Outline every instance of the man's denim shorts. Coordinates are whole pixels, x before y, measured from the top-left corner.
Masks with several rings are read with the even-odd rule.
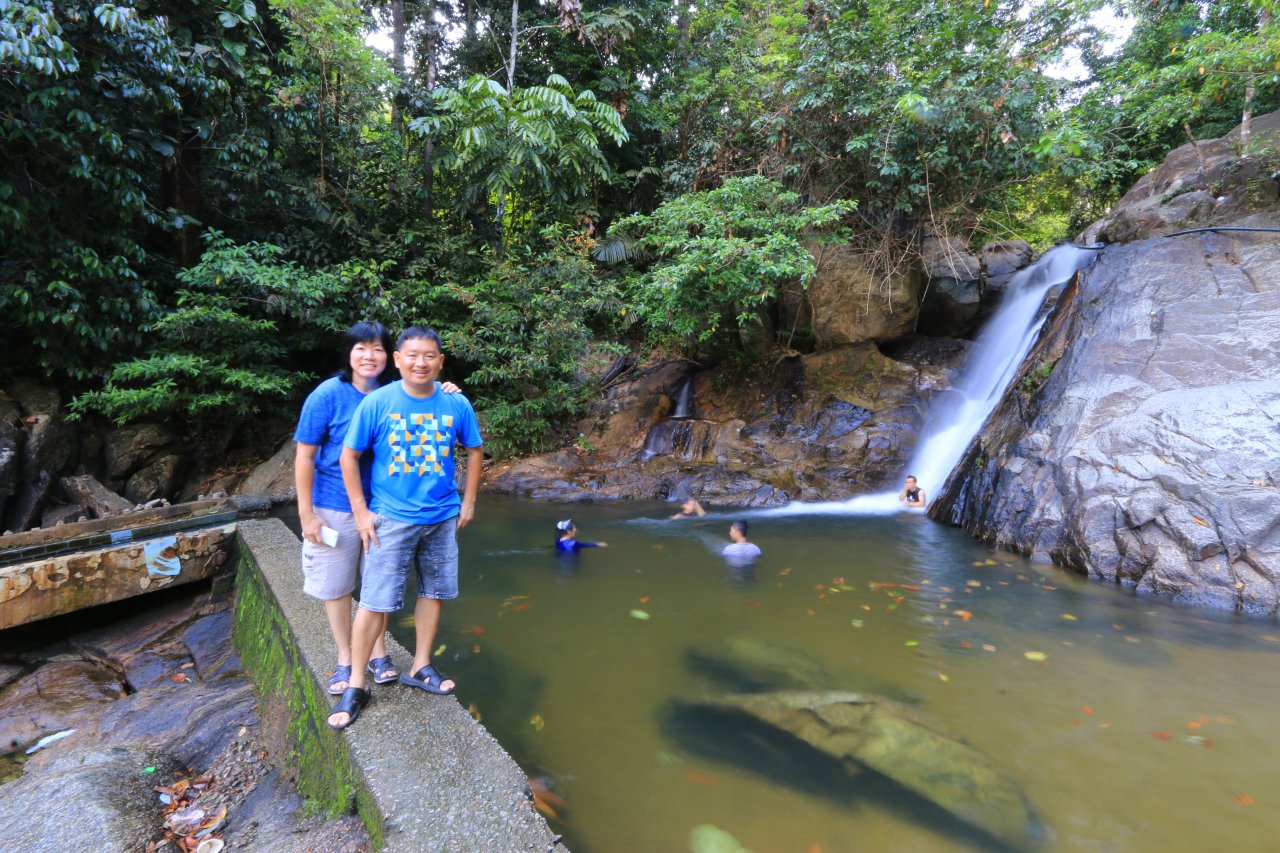
[[[403,606],[405,584],[411,564],[416,569],[418,597],[439,600],[450,600],[458,597],[458,552],[456,540],[456,516],[435,524],[421,525],[406,523],[378,514],[375,523],[379,545],[373,545],[365,557],[359,606],[372,612],[387,613],[398,611]]]

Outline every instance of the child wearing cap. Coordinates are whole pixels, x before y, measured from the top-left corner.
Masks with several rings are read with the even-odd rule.
[[[560,552],[573,552],[584,548],[601,547],[607,547],[607,543],[603,542],[596,543],[577,540],[577,529],[572,519],[566,519],[558,522],[556,526],[557,530],[556,550]]]

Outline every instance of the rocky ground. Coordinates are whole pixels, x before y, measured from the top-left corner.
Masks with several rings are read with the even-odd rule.
[[[140,606],[136,600],[12,630],[5,636],[6,659],[0,665],[0,741],[8,754],[0,765],[0,835],[13,850],[162,851],[202,850],[353,853],[370,849],[369,837],[353,815],[331,820],[311,814],[291,783],[287,745],[260,725],[258,700],[231,644],[231,599],[204,586],[202,590],[180,589]],[[74,730],[26,759],[24,750],[44,737]]]

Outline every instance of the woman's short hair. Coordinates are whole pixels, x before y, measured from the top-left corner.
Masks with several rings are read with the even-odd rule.
[[[382,324],[376,321],[363,321],[355,324],[347,331],[342,350],[342,363],[339,375],[341,381],[350,383],[354,380],[350,360],[351,353],[357,344],[363,343],[380,342],[388,356],[387,365],[379,379],[379,384],[384,384],[391,379],[393,369],[391,357],[393,350],[393,339],[389,330]]]

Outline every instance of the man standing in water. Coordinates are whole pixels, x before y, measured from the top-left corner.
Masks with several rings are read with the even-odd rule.
[[[456,532],[472,521],[483,461],[482,439],[473,407],[463,395],[438,393],[435,383],[445,362],[440,338],[433,329],[415,326],[401,333],[393,359],[403,378],[370,393],[354,412],[340,460],[343,478],[366,555],[361,594],[352,632],[353,660],[366,660],[375,639],[385,630],[388,614],[401,609],[409,566],[416,570],[418,598],[415,607],[415,657],[409,673],[400,675],[400,682],[437,694],[453,693],[454,682],[431,665],[430,657],[443,601],[458,597]],[[330,727],[342,729],[353,723],[370,700],[363,668],[353,668],[351,680],[328,720]],[[359,458],[368,449],[373,453],[372,501],[366,505],[360,479]],[[467,478],[461,498],[455,483],[454,448],[460,444],[467,449]]]
[[[918,487],[916,477],[908,475],[905,482],[905,486],[898,496],[900,501],[907,507],[916,508],[923,508],[926,504],[926,495],[924,491]]]

